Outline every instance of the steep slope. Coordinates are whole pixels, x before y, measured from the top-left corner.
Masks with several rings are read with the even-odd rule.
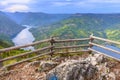
[[[13,21],[6,15],[4,14],[6,13],[0,12],[0,38],[1,40],[5,40],[9,41],[11,37],[12,38],[14,36],[24,28],[25,27],[23,27],[19,25]]]
[[[51,36],[56,36],[60,38],[74,38],[87,37],[92,33],[97,36],[103,37],[111,39],[109,35],[111,32],[108,30],[117,30],[118,33],[116,34],[120,33],[118,29],[120,24],[120,14],[76,14],[74,15],[73,15],[66,19],[60,21],[51,25],[47,26],[45,26],[41,28],[41,26],[37,28],[35,28],[32,30],[31,30],[36,38],[38,40],[50,37]],[[113,37],[115,33],[113,33],[112,35]]]
[[[12,44],[6,41],[0,40],[0,48],[4,48],[12,46]]]
[[[120,43],[120,26],[118,26],[115,28],[106,29],[106,31],[105,31],[108,39],[115,40],[119,41]]]
[[[26,18],[27,14],[27,13],[22,12],[18,12],[12,13],[6,12],[5,14],[9,16],[10,18],[16,22],[16,23],[21,24],[22,21]]]

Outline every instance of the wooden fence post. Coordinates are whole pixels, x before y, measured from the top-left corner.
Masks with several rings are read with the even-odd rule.
[[[52,46],[50,50],[51,51],[51,55],[50,53],[51,57],[54,53],[53,50],[54,52],[54,46],[53,48],[55,41],[53,37],[51,37],[50,44]]]
[[[0,62],[0,68],[3,67],[3,62]],[[0,59],[2,59],[1,56]]]
[[[89,48],[93,47],[92,43],[91,45],[90,43],[93,42],[94,38],[92,37],[93,35],[92,33],[89,38],[90,38],[89,45]],[[92,51],[89,51],[90,54]]]

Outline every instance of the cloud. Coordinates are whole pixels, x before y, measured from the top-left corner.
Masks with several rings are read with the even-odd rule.
[[[71,4],[71,2],[52,2],[52,5],[55,6],[66,6]]]
[[[103,9],[108,9],[115,8],[112,10],[116,9],[116,12],[119,7],[120,9],[120,0],[0,0],[0,10],[5,11],[15,12],[16,11],[34,11],[39,12],[37,11],[47,12],[47,11],[49,12],[53,10],[53,12],[61,10],[62,11],[63,9],[67,9],[64,11],[68,12],[66,11],[69,10],[69,12],[73,10],[76,10],[76,12],[82,10],[80,11],[84,11],[82,12],[89,10],[87,11],[95,10],[96,8],[97,12],[100,8],[102,12]]]
[[[28,6],[24,5],[13,5],[9,7],[8,7],[2,10],[5,11],[10,12],[14,12],[18,11],[21,12],[25,12],[30,10]]]
[[[27,4],[32,0],[2,0],[1,2],[0,0],[0,4],[4,6],[4,5],[15,4]]]
[[[71,0],[65,0],[68,1],[73,1]]]
[[[30,2],[31,4],[33,0],[1,0],[0,3],[1,11],[11,12],[15,12],[18,11],[20,12],[23,11],[21,12],[25,11],[29,11],[30,10],[29,6]]]

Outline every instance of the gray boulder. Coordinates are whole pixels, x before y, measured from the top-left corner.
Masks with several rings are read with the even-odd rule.
[[[95,78],[97,72],[97,68],[91,64],[85,61],[73,60],[68,60],[68,61],[61,64],[49,72],[46,77],[48,79],[46,80],[50,80],[51,77],[56,76],[58,80],[96,80],[96,76]]]

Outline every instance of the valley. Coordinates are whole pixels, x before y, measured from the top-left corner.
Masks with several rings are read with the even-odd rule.
[[[4,80],[11,79],[20,80],[23,76],[27,76],[22,79],[32,79],[34,80],[39,79],[43,80],[48,76],[48,78],[54,77],[48,75],[50,74],[52,69],[54,73],[54,69],[58,71],[63,72],[73,80],[72,78],[75,76],[84,75],[82,74],[83,73],[77,71],[84,70],[86,66],[85,74],[90,74],[97,75],[97,77],[95,76],[90,77],[95,79],[96,80],[99,76],[99,78],[103,79],[103,73],[108,74],[104,76],[106,80],[108,76],[111,77],[107,80],[111,79],[113,80],[114,76],[109,76],[111,73],[116,74],[116,80],[119,80],[119,72],[116,73],[116,67],[119,67],[119,61],[115,61],[119,59],[120,59],[120,55],[118,54],[120,50],[120,48],[119,48],[115,46],[119,46],[120,36],[120,14],[77,14],[57,14],[37,13],[33,13],[29,12],[23,13],[24,12],[11,13],[7,13],[1,12],[0,15],[0,42],[1,54],[0,58],[1,58],[0,62],[1,62],[0,66],[4,66],[0,71],[0,77]],[[93,45],[93,47],[91,47],[89,42],[89,38],[92,33],[96,36],[109,39],[116,41],[118,41],[118,45],[109,44],[109,42],[101,41],[95,39],[96,38],[90,37],[96,40],[92,42],[99,43],[100,45],[104,45],[106,48],[115,49],[111,51],[110,51],[100,47]],[[74,66],[69,72],[72,72],[72,74],[76,74],[77,73],[77,75],[73,75],[72,77],[71,77],[65,73],[68,72],[69,63],[70,63],[70,66]],[[104,56],[100,54],[96,54],[97,53],[95,51],[89,50],[91,49],[96,50],[100,52],[104,53],[104,55],[111,56],[112,58]],[[28,46],[30,45],[30,47],[24,48],[26,46],[18,47],[12,47],[11,49],[11,46],[15,46],[26,45],[24,44],[29,44]],[[75,64],[76,66],[76,60],[79,68],[81,66],[80,70],[77,70],[78,68],[73,65]],[[87,80],[92,80],[87,76],[82,76]],[[54,65],[54,60],[57,65],[49,69],[49,65],[50,67]],[[59,65],[61,65],[66,66],[61,68],[61,71],[59,67]],[[28,43],[31,43],[35,41],[40,41],[36,42],[31,45]],[[87,41],[83,42],[81,41],[85,39],[87,37]],[[62,79],[61,77],[61,80],[63,80],[64,76],[64,74]],[[70,39],[65,41],[64,39]],[[44,64],[41,64],[43,60]],[[85,47],[86,43],[88,45]],[[58,73],[58,78],[60,76]],[[68,53],[69,54],[64,54],[64,53]],[[54,37],[53,39],[50,37]],[[96,53],[94,54],[90,54],[92,53]],[[75,73],[74,73],[76,70],[77,72]],[[30,75],[33,74],[34,72],[34,75]],[[83,67],[84,64],[85,67]],[[16,76],[13,75],[16,74]],[[79,38],[79,43],[78,41]],[[7,49],[2,49],[5,48]],[[116,52],[118,53],[113,53]],[[70,62],[68,61],[71,60]],[[94,70],[95,72],[92,71]],[[38,75],[37,77],[35,76]]]
[[[50,14],[38,12],[37,13],[31,12],[19,12],[13,13],[1,12],[0,15],[1,18],[0,23],[0,39],[1,41],[4,40],[12,45],[13,45],[12,40],[21,30],[25,29],[25,27],[20,25],[26,25],[33,26],[30,30],[35,38],[35,41],[46,39],[52,37],[50,36],[56,37],[60,39],[65,39],[82,38],[87,37],[91,34],[93,34],[96,36],[97,36],[113,40],[120,41],[120,14],[91,14],[87,13],[67,14]],[[9,20],[11,21],[8,21]]]

